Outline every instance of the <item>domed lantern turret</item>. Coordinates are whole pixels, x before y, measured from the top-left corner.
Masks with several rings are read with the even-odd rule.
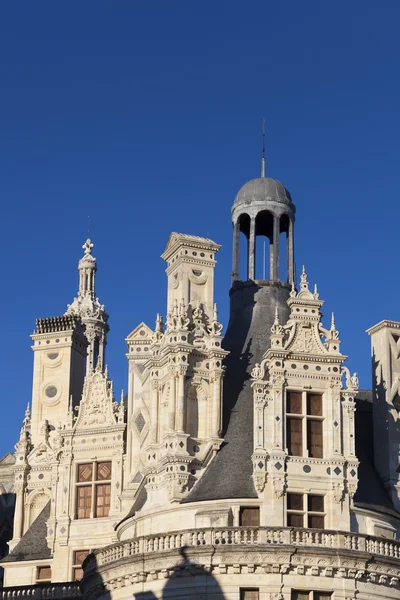
[[[269,280],[280,280],[280,233],[286,233],[287,276],[284,281],[291,284],[295,280],[294,245],[294,234],[295,208],[289,192],[279,181],[265,176],[265,157],[262,161],[261,177],[248,182],[241,188],[236,196],[232,209],[233,239],[233,256],[232,283],[242,278],[239,273],[240,257],[240,232],[244,233],[248,241],[247,248],[247,280],[256,280],[256,236],[264,236],[270,240],[270,259]]]

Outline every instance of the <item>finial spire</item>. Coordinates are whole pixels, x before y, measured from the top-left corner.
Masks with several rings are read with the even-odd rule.
[[[308,280],[306,270],[304,265],[303,264],[302,271],[300,278],[300,286],[302,291],[308,291]]]
[[[262,124],[262,150],[261,171],[261,177],[265,179],[266,174],[266,170],[265,151],[265,128],[266,122],[265,124],[265,119],[263,119]]]
[[[84,250],[85,257],[86,256],[91,254],[91,251],[94,246],[95,245],[91,242],[90,238],[88,238],[82,247]]]

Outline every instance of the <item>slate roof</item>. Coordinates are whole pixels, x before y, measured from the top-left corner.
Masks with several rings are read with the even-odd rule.
[[[356,398],[355,428],[356,454],[360,462],[358,470],[359,480],[357,491],[354,498],[354,502],[356,506],[377,512],[382,512],[400,518],[400,514],[396,511],[375,467],[373,455],[373,433],[372,410],[372,390],[360,390]]]
[[[12,552],[1,561],[1,563],[18,561],[37,560],[52,558],[50,549],[47,545],[46,537],[47,533],[46,523],[50,515],[50,501],[49,501],[16,546]]]
[[[223,445],[208,467],[206,471],[188,495],[182,502],[194,502],[208,500],[235,498],[258,498],[252,476],[253,469],[251,458],[253,451],[253,396],[250,375],[255,363],[261,361],[264,353],[270,342],[270,333],[276,306],[279,311],[281,322],[286,322],[289,316],[286,300],[289,294],[287,285],[278,282],[270,283],[264,287],[252,282],[244,283],[240,282],[231,293],[231,316],[223,345],[230,353],[225,360],[226,372],[224,380],[224,420],[227,426]]]

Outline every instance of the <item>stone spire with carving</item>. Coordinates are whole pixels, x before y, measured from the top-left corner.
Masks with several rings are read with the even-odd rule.
[[[88,340],[87,371],[94,368],[100,358],[100,365],[105,365],[105,355],[106,337],[109,330],[108,317],[104,307],[96,296],[95,291],[95,278],[97,270],[97,264],[96,259],[92,254],[92,249],[94,245],[88,237],[82,248],[84,249],[84,255],[80,260],[78,265],[79,277],[79,288],[78,295],[68,307],[65,314],[79,316],[86,328],[85,333]]]

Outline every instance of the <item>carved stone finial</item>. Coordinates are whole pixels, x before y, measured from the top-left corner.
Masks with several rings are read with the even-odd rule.
[[[314,293],[313,295],[314,299],[318,300],[319,299],[319,295],[317,285],[316,283],[314,286]]]
[[[158,333],[163,333],[163,323],[161,315],[158,313],[157,312],[155,331]]]
[[[124,401],[124,391],[122,388],[121,393],[121,397],[120,401],[122,405]]]
[[[101,355],[99,354],[97,362],[95,371],[97,372],[101,372],[102,370],[102,364]]]
[[[331,325],[329,333],[330,335],[330,339],[335,340],[339,340],[339,333],[336,328],[334,313],[332,311],[331,321]]]
[[[92,242],[89,237],[81,248],[83,248],[85,252],[85,256],[89,255],[87,254],[92,254],[92,248],[94,248],[94,244],[92,244]]]
[[[28,401],[27,406],[25,413],[25,417],[23,423],[23,424],[25,427],[29,425],[30,425],[30,416],[31,418],[30,405]]]
[[[282,335],[284,331],[283,327],[280,323],[279,318],[278,308],[276,306],[275,311],[275,315],[274,322],[271,328],[271,333],[277,335]]]
[[[84,250],[84,252],[85,256],[90,255],[91,255],[91,251],[94,246],[95,245],[91,242],[90,238],[88,238],[82,247]]]
[[[213,320],[218,321],[218,314],[217,305],[218,304],[214,303],[213,310]]]
[[[302,291],[308,291],[308,280],[307,275],[304,264],[302,268],[302,273],[300,277],[300,286]]]
[[[290,293],[290,297],[296,297],[297,293],[296,294],[295,284],[296,283],[292,282],[292,285]]]

